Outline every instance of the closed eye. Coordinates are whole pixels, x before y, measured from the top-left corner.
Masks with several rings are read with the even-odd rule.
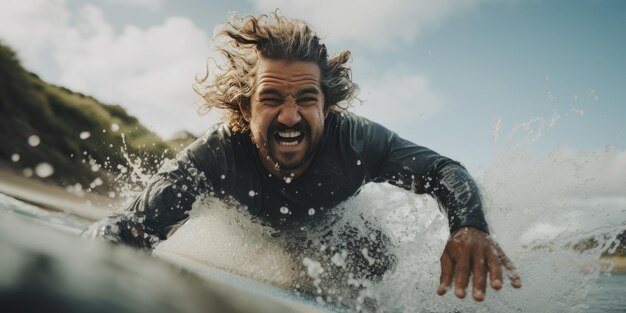
[[[318,99],[317,97],[302,97],[304,98],[299,98],[297,101],[298,104],[302,105],[306,105],[313,104],[317,103]]]
[[[274,98],[261,98],[259,101],[264,104],[267,105],[274,106],[282,104],[282,99]]]

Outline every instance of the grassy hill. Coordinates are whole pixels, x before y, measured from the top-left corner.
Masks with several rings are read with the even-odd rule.
[[[0,141],[0,167],[14,170],[30,176],[64,185],[74,185],[78,183],[85,188],[91,185],[92,189],[104,191],[116,180],[129,180],[131,171],[129,161],[133,163],[140,162],[142,168],[148,172],[153,172],[164,157],[174,157],[171,146],[145,127],[134,117],[129,115],[121,106],[102,103],[92,97],[44,82],[36,75],[24,70],[12,49],[0,43]],[[176,143],[177,151],[180,145]]]

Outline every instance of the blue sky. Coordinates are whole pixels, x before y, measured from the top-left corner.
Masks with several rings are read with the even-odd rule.
[[[266,13],[279,7],[285,16],[305,18],[324,36],[330,51],[352,50],[354,79],[361,85],[362,105],[356,104],[355,111],[383,124],[412,140],[463,162],[475,173],[489,164],[496,149],[520,141],[525,135],[521,130],[508,140],[507,136],[517,125],[534,120],[529,127],[543,135],[529,147],[540,155],[563,149],[592,151],[611,146],[620,153],[626,149],[626,78],[626,18],[626,1],[546,1],[480,0],[458,1],[445,0],[393,1],[297,1],[279,0],[219,1],[117,0],[95,1],[29,0],[16,3],[1,2],[0,11],[0,39],[14,47],[26,67],[48,81],[90,94],[109,103],[119,103],[164,138],[181,129],[199,133],[216,121],[216,114],[197,118],[192,104],[199,101],[191,88],[195,74],[201,73],[206,57],[215,56],[209,43],[214,29],[232,10],[242,14]],[[494,143],[494,128],[500,129],[498,139]]]

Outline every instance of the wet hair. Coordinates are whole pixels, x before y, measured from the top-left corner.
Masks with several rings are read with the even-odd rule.
[[[217,66],[218,72],[213,80],[208,79],[209,74],[208,65],[205,76],[197,79],[193,89],[205,100],[199,107],[200,113],[205,113],[214,108],[224,109],[224,117],[233,131],[245,131],[249,129],[248,123],[244,118],[240,108],[249,109],[251,97],[254,91],[256,65],[260,57],[276,60],[314,62],[319,66],[321,74],[321,87],[325,97],[325,110],[342,111],[348,107],[356,95],[358,87],[351,79],[351,71],[347,64],[350,59],[350,51],[344,51],[336,55],[329,56],[326,47],[307,22],[299,19],[289,19],[282,16],[276,11],[266,15],[241,17],[234,15],[216,31],[213,41],[217,50],[225,59],[226,63]]]

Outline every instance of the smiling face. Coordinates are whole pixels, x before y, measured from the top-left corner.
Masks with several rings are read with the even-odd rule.
[[[244,117],[249,123],[252,139],[257,146],[264,166],[272,173],[283,176],[297,176],[303,173],[311,163],[313,156],[317,150],[323,133],[325,118],[328,112],[324,108],[324,95],[321,88],[319,66],[313,62],[273,60],[265,58],[259,58],[256,70],[255,90],[251,97],[249,109],[241,108]]]

